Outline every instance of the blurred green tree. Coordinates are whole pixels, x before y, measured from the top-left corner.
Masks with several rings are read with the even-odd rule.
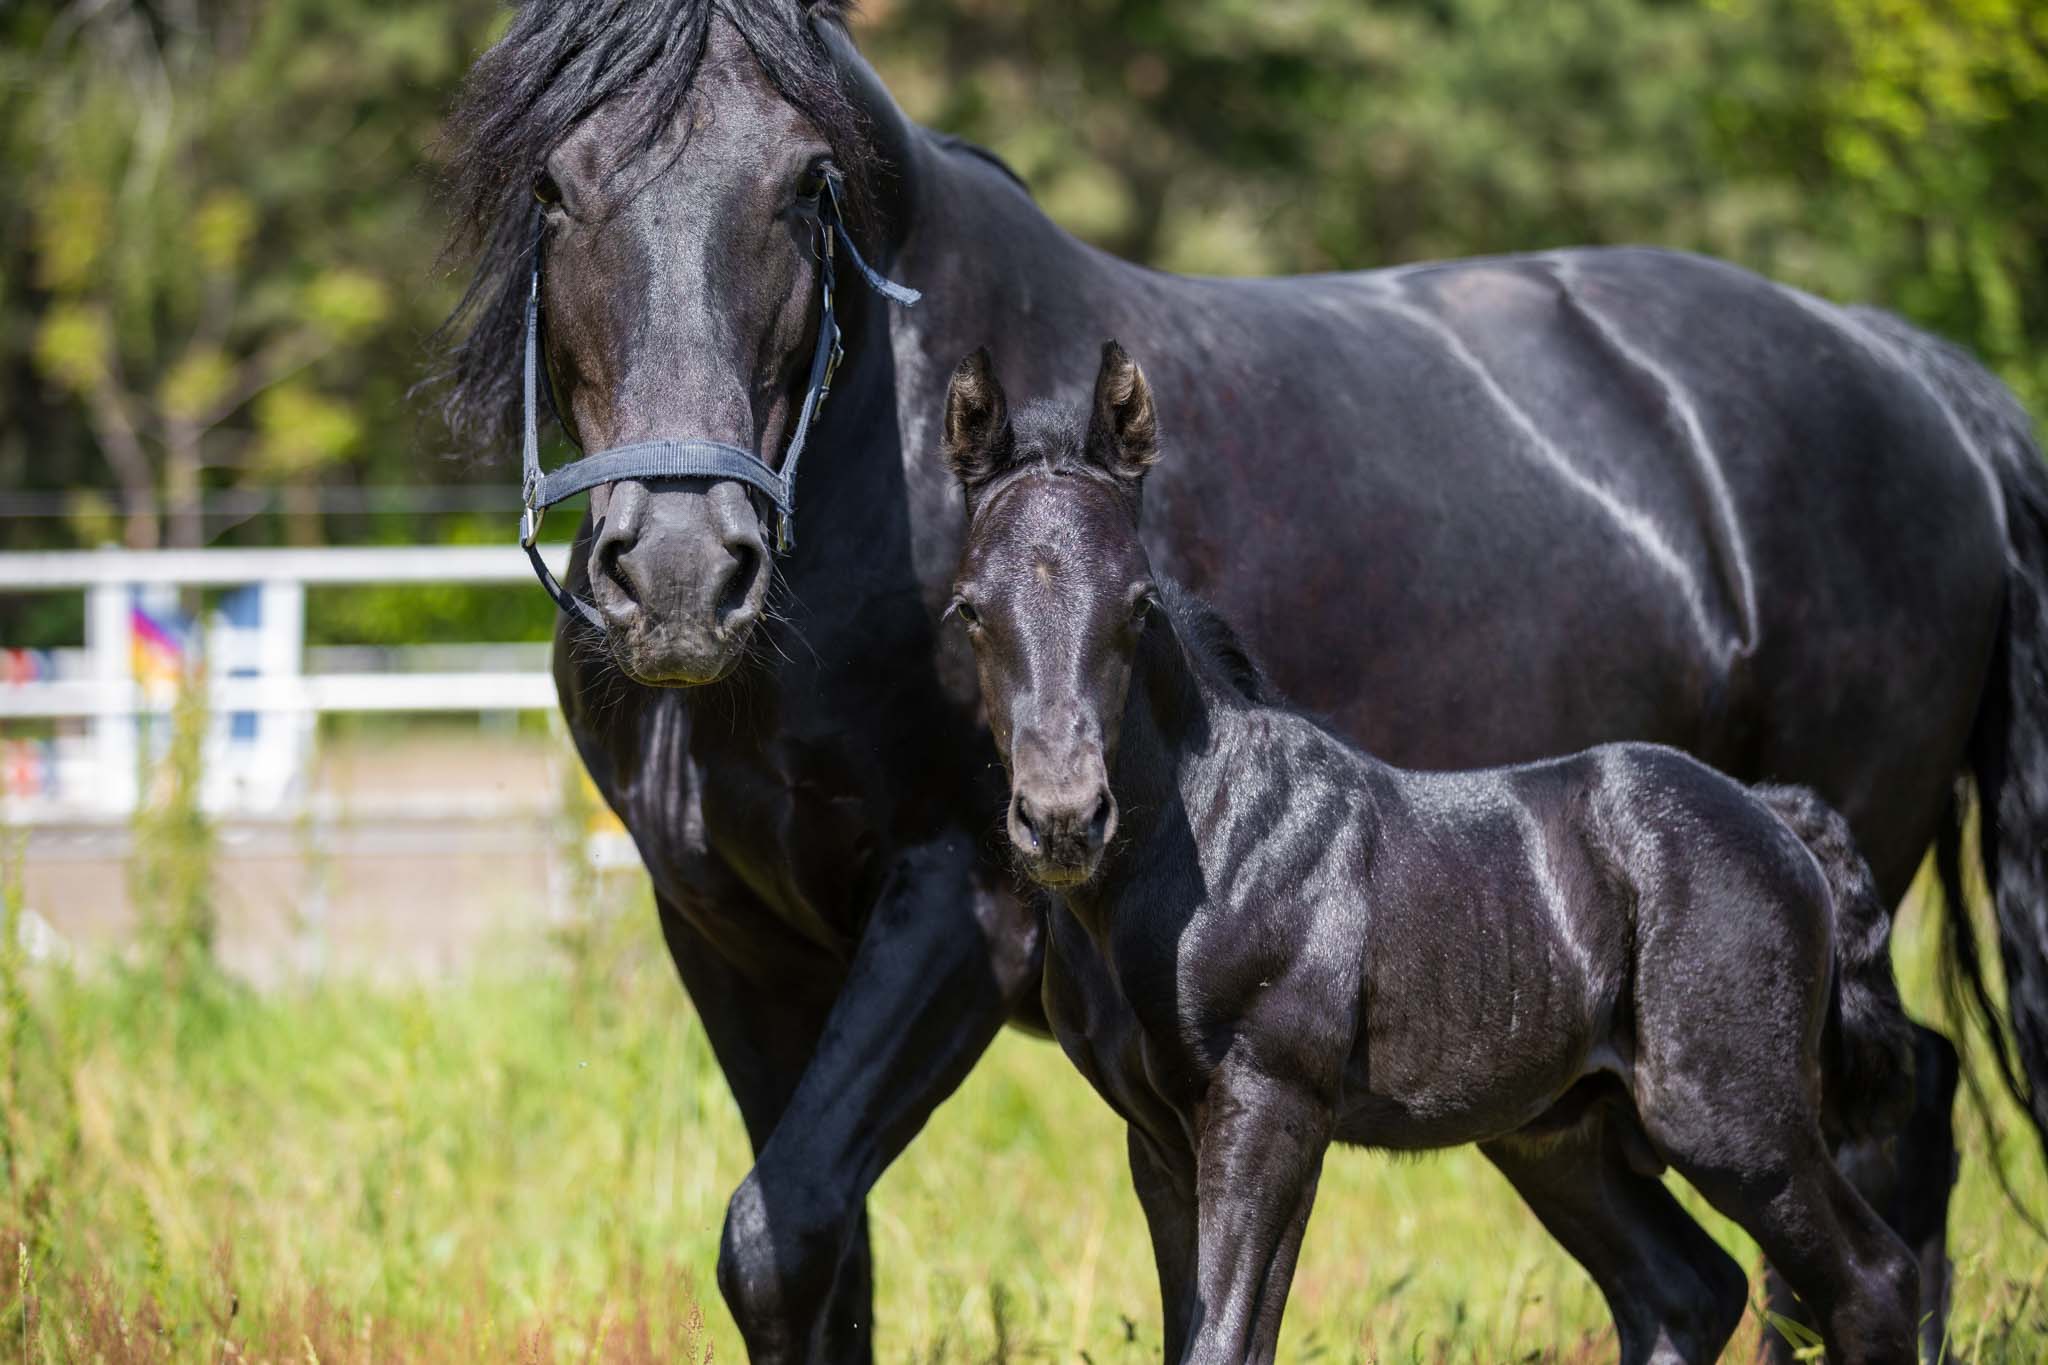
[[[201,544],[203,490],[240,485],[303,491],[357,457],[409,471],[418,445],[402,397],[421,360],[420,340],[447,304],[447,289],[430,287],[437,232],[421,168],[443,104],[495,15],[483,1],[424,7],[360,0],[115,3],[96,5],[23,4],[0,24],[0,148],[16,190],[7,225],[4,352],[29,419],[8,438],[31,486],[118,490],[129,544]],[[80,530],[105,526],[104,508],[79,516]]]
[[[1058,220],[1109,249],[1167,268],[1238,273],[1331,269],[1583,242],[1647,242],[1711,252],[1827,295],[1887,304],[1986,356],[2040,413],[2048,410],[2048,0],[1582,0],[1567,6],[1492,0],[1150,0],[865,0],[861,40],[914,115],[992,146],[1020,169]],[[497,522],[312,516],[312,491],[324,485],[510,481],[510,469],[434,460],[446,438],[405,399],[456,283],[439,275],[431,146],[462,73],[505,17],[494,0],[415,6],[396,0],[18,0],[0,9],[0,159],[13,189],[0,203],[0,488],[71,495],[69,520],[0,522],[8,544],[284,539],[405,539],[502,531]],[[196,518],[202,492],[277,490],[298,509],[231,528]]]
[[[1828,205],[1844,252],[1863,266],[1863,290],[1947,335],[1966,341],[2005,374],[2041,417],[2048,408],[2048,2],[2030,0],[1826,0],[1840,44],[1818,88],[1832,177]]]
[[[1232,273],[1335,269],[1578,243],[1642,242],[1709,252],[1827,295],[1888,305],[1980,352],[2042,412],[2048,391],[2048,111],[2048,5],[2039,0],[1584,0],[1564,6],[1501,0],[1217,0],[1046,0],[1026,6],[975,0],[868,0],[866,45],[914,115],[988,144],[1021,170],[1057,218],[1109,249],[1171,268]]]

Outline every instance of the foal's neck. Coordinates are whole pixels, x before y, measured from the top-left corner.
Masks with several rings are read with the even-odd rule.
[[[1185,874],[1195,851],[1183,792],[1206,764],[1215,760],[1218,741],[1236,720],[1235,708],[1189,656],[1193,636],[1167,612],[1140,639],[1121,727],[1111,786],[1119,811],[1119,830],[1097,879],[1067,897],[1076,914],[1100,937],[1123,902],[1145,899],[1154,880]]]

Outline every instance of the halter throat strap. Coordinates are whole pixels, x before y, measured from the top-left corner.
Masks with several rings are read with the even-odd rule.
[[[546,508],[583,491],[620,480],[733,480],[759,491],[776,509],[776,553],[785,554],[793,547],[796,481],[801,456],[844,353],[835,307],[835,245],[843,250],[868,287],[884,298],[907,307],[920,301],[920,292],[886,279],[867,264],[845,227],[837,174],[826,174],[823,194],[805,214],[814,227],[821,300],[818,333],[803,397],[779,471],[754,452],[726,443],[700,438],[664,438],[618,446],[585,455],[549,473],[541,469],[538,432],[538,392],[541,362],[538,336],[541,227],[535,229],[525,316],[522,392],[522,509],[518,536],[540,583],[558,607],[602,633],[605,627],[594,605],[563,588],[543,561],[536,541]]]

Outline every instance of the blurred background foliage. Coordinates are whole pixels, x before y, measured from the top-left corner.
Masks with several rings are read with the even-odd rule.
[[[1711,252],[1834,298],[1880,302],[1978,351],[2041,413],[2048,412],[2048,0],[1589,0],[1541,6],[1498,0],[868,0],[859,22],[863,44],[914,116],[987,144],[1015,164],[1061,223],[1118,253],[1173,269],[1225,273],[1325,270],[1586,242],[1647,242]],[[427,340],[458,285],[439,264],[433,157],[438,122],[468,64],[504,22],[493,0],[17,0],[0,14],[0,364],[0,525],[6,546],[471,540],[506,535],[512,467],[447,458],[447,436],[406,392],[427,370]],[[419,638],[504,621],[505,602],[458,592],[445,603],[391,594],[352,611],[351,638]],[[546,633],[546,602],[532,593],[520,605],[523,634]]]

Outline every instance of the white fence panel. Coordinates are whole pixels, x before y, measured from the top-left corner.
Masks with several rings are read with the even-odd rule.
[[[305,627],[307,586],[464,582],[532,584],[531,571],[521,550],[495,546],[0,553],[0,593],[79,591],[86,598],[84,651],[56,650],[0,680],[0,727],[11,721],[59,722],[59,733],[32,762],[10,758],[0,776],[0,794],[10,823],[38,823],[46,819],[125,818],[136,805],[141,757],[152,718],[167,713],[176,690],[166,684],[158,656],[177,657],[176,631],[163,627],[161,604],[183,587],[242,587],[254,590],[195,627],[204,633],[212,721],[206,802],[216,810],[246,815],[287,814],[303,796],[316,716],[344,712],[490,712],[551,709],[557,698],[545,666],[309,673],[306,668]],[[425,648],[439,663],[452,656],[506,653],[486,647]],[[403,663],[402,651],[356,651],[375,662]],[[546,547],[557,574],[565,568],[568,546]]]

